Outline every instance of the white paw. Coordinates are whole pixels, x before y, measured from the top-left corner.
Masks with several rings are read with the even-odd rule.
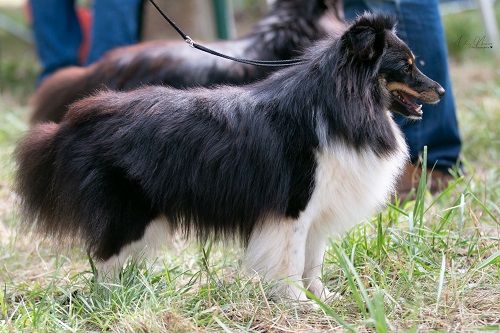
[[[322,308],[315,302],[307,297],[305,292],[297,286],[289,285],[282,285],[279,293],[280,297],[280,300],[297,305],[301,312],[319,311]]]
[[[309,284],[308,289],[309,291],[321,300],[324,301],[331,300],[338,297],[338,293],[331,292],[328,288],[327,289],[319,279],[315,279],[314,281]]]
[[[284,287],[283,298],[285,298],[296,301],[303,302],[308,302],[309,300],[306,295],[304,291],[300,287],[293,285],[285,285],[287,286],[282,286]]]
[[[309,302],[309,300],[306,295],[303,289],[298,286],[294,284],[290,284],[284,281],[280,281],[273,287],[271,297],[278,300],[288,301]]]
[[[120,279],[120,275],[122,271],[123,265],[117,261],[111,260],[104,262],[100,261],[96,262],[97,276],[97,281],[103,283],[117,283]]]
[[[315,301],[308,299],[307,300],[298,302],[300,307],[300,310],[303,312],[317,311],[321,310],[321,309],[320,305],[315,302]]]

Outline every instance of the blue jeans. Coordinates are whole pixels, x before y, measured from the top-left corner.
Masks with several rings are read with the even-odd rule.
[[[444,98],[437,105],[424,105],[424,112],[423,119],[419,122],[408,121],[398,116],[396,120],[401,127],[405,135],[409,146],[412,162],[416,163],[424,146],[428,146],[428,166],[444,171],[457,165],[461,148],[461,141],[456,117],[454,100],[447,62],[447,51],[443,28],[439,13],[438,0],[344,0],[346,16],[348,20],[365,11],[384,12],[396,15],[398,19],[397,32],[400,38],[406,42],[417,58],[417,65],[423,73],[442,85],[446,91]]]
[[[79,65],[78,53],[82,39],[81,29],[76,15],[75,0],[31,0],[31,4],[33,19],[33,28],[37,52],[41,63],[42,69],[38,82],[58,69],[68,66]],[[138,41],[140,30],[140,20],[142,0],[94,0],[90,51],[86,63],[92,63],[101,57],[106,51],[119,46],[131,44]]]

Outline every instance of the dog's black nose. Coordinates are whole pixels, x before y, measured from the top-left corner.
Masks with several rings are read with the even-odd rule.
[[[445,89],[443,87],[439,85],[436,90],[439,96],[442,97],[443,97],[445,93]]]

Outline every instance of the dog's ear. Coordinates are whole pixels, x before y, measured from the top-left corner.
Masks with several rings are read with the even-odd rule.
[[[384,50],[385,40],[384,35],[376,32],[373,28],[365,26],[353,26],[349,31],[348,36],[351,48],[352,53],[362,61],[371,61],[375,60],[382,55]]]
[[[387,30],[393,30],[395,22],[393,18],[384,15],[364,14],[357,19],[351,26],[346,33],[346,42],[348,43],[350,51],[352,52],[354,56],[363,61],[368,61],[373,62],[379,59],[383,53],[386,45],[385,36]]]

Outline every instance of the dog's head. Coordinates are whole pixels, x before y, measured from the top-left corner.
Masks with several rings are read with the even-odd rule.
[[[389,109],[393,112],[399,113],[407,117],[419,119],[422,117],[422,106],[419,102],[430,104],[439,102],[445,91],[440,85],[423,74],[417,67],[415,57],[409,48],[395,33],[395,19],[389,16],[383,15],[364,14],[353,23],[343,37],[349,51],[359,65],[374,71],[383,92],[388,99]]]

